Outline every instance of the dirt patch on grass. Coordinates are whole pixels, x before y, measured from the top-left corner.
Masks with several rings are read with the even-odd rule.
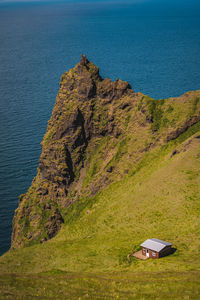
[[[142,252],[142,250],[138,251],[133,254],[134,257],[144,260],[148,259],[148,257],[143,255]]]

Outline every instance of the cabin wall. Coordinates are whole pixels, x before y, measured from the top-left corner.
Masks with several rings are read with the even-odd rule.
[[[152,258],[156,259],[159,258],[159,253],[155,251],[149,249],[149,257]],[[142,253],[145,257],[146,255],[146,248],[142,247]]]
[[[156,259],[159,258],[159,253],[155,251],[149,249],[149,257],[152,258]]]
[[[145,257],[146,255],[146,248],[142,247],[142,253]]]

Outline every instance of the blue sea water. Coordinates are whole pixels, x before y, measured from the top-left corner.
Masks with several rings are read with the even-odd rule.
[[[114,79],[118,78],[129,81],[135,91],[140,91],[157,99],[180,95],[186,91],[200,89],[200,5],[197,0],[165,0],[161,1],[157,0],[97,1],[78,1],[46,2],[28,2],[18,3],[0,2],[0,148],[0,255],[10,248],[11,227],[14,211],[18,203],[18,196],[26,191],[36,173],[40,152],[40,144],[46,129],[47,122],[50,117],[59,85],[59,81],[61,74],[73,66],[79,61],[81,53],[85,53],[89,59],[99,66],[102,76]]]

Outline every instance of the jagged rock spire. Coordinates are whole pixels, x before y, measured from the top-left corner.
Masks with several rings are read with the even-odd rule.
[[[85,66],[89,63],[89,61],[85,55],[83,54],[81,54],[81,56],[80,65]]]

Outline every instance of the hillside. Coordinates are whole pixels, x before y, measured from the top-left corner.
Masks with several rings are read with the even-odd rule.
[[[108,79],[101,79],[98,68],[83,56],[80,63],[62,76],[60,87],[55,106],[42,143],[42,151],[37,175],[27,193],[21,196],[13,223],[12,249],[0,258],[0,289],[3,299],[44,297],[61,299],[62,294],[71,299],[86,298],[99,299],[170,298],[198,299],[200,291],[200,261],[198,257],[200,248],[199,235],[200,221],[199,217],[200,205],[199,169],[200,165],[200,91],[188,92],[180,97],[161,100],[154,100],[140,93],[135,93],[127,82],[119,80],[112,82]],[[177,251],[172,255],[156,260],[139,261],[131,255],[144,240],[153,237],[172,242]]]

